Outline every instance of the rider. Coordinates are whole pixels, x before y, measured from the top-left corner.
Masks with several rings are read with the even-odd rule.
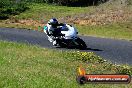
[[[57,19],[55,18],[53,18],[49,20],[46,26],[47,26],[47,30],[46,30],[48,38],[49,41],[54,43],[53,44],[55,47],[57,45],[56,40],[55,41],[51,35],[54,35],[55,31],[56,33],[57,26],[61,26],[63,24],[59,24]]]

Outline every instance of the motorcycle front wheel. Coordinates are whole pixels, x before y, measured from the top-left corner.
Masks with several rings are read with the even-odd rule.
[[[62,48],[65,48],[67,46],[64,41],[64,39],[60,39],[56,40],[58,45]]]
[[[87,45],[86,44],[82,39],[78,38],[75,40],[78,44],[78,48],[80,49],[84,49],[82,50],[87,49]]]

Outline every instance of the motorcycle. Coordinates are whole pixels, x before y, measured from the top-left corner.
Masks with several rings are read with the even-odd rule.
[[[80,38],[79,39],[78,33],[76,29],[76,27],[75,29],[72,25],[66,24],[62,25],[64,26],[59,26],[55,29],[56,31],[52,33],[54,34],[51,34],[50,38],[51,36],[55,41],[56,39],[57,46],[67,48],[73,48],[86,49],[87,47],[87,46],[84,41]],[[44,31],[47,35],[46,29],[47,30],[45,25]],[[47,36],[49,37],[48,34]],[[49,41],[52,42],[54,41]]]

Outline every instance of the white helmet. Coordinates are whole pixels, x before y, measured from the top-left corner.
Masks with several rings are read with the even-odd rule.
[[[49,20],[48,23],[48,24],[53,25],[57,25],[58,23],[57,19],[55,18],[53,18]]]

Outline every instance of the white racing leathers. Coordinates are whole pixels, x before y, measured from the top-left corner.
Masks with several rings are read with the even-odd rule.
[[[54,29],[51,25],[47,24],[46,27],[45,29],[44,27],[44,31],[47,35],[49,41],[53,43],[54,47],[56,44],[56,40],[53,39],[53,36],[48,36],[51,35],[54,30]]]

